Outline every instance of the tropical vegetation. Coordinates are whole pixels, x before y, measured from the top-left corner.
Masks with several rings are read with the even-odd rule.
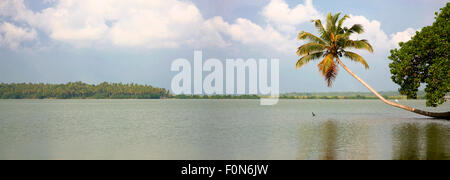
[[[373,48],[367,40],[352,40],[351,37],[355,34],[362,34],[364,31],[363,25],[357,24],[350,27],[344,27],[344,21],[351,17],[345,14],[341,19],[341,13],[333,14],[329,13],[326,18],[324,26],[321,20],[312,20],[319,34],[319,36],[303,31],[299,33],[298,40],[305,40],[308,42],[297,49],[297,54],[300,58],[295,67],[300,68],[312,61],[321,60],[318,66],[319,70],[324,77],[329,87],[331,87],[338,73],[338,64],[373,93],[381,100],[387,104],[416,113],[427,116],[442,118],[450,118],[450,112],[444,113],[440,113],[428,112],[395,103],[388,100],[376,91],[364,81],[351,71],[341,60],[342,57],[362,64],[366,69],[370,69],[366,60],[358,54],[349,50],[366,50],[370,52],[374,52]]]
[[[76,83],[58,84],[38,84],[24,83],[16,84],[14,83],[10,84],[0,83],[0,98],[3,99],[156,99],[168,97],[170,93],[168,90],[145,85],[114,83],[103,83],[96,85],[92,85],[80,82],[74,82]]]
[[[450,59],[449,55],[450,45],[450,3],[447,3],[446,7],[442,8],[440,13],[436,13],[435,22],[430,26],[424,28],[413,37],[410,41],[399,44],[400,48],[398,49],[391,50],[391,56],[388,58],[392,60],[390,67],[393,81],[400,86],[400,93],[409,97],[407,98],[416,99],[417,97],[417,93],[422,84],[426,84],[425,93],[426,91],[427,106],[435,107],[446,102],[445,96],[450,92]]]

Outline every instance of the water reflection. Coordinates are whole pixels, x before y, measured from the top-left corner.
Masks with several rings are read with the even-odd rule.
[[[449,155],[447,154],[446,150],[448,146],[449,131],[448,129],[437,124],[427,124],[423,126],[419,124],[415,124],[405,124],[399,125],[393,128],[393,159],[400,160],[435,160],[450,159]]]
[[[431,123],[411,123],[407,122],[395,123],[381,123],[376,126],[368,126],[366,121],[350,122],[335,120],[331,119],[300,124],[298,149],[296,158],[300,160],[307,159],[333,160],[344,159],[384,159],[407,160],[450,160],[449,153],[448,154],[450,133],[448,127],[441,124]]]
[[[300,145],[301,147],[297,153],[297,159],[314,159],[333,160],[337,158],[338,131],[339,133],[337,121],[330,120],[325,122],[317,124],[314,123],[302,125],[300,131]]]
[[[404,125],[399,125],[393,128],[393,158],[395,159],[408,160],[416,160],[420,159],[420,145],[419,147],[420,140],[420,130],[417,125],[411,124],[408,124]]]
[[[426,156],[428,160],[450,159],[449,155],[447,151],[449,148],[449,144],[448,144],[450,136],[449,129],[447,129],[435,124],[431,124],[426,127],[427,144],[427,149]]]
[[[321,155],[320,159],[331,160],[332,160],[336,159],[337,155],[336,149],[337,151],[337,144],[336,146],[338,133],[337,123],[332,121],[328,121],[324,123],[323,133],[324,145],[324,153],[322,154]]]

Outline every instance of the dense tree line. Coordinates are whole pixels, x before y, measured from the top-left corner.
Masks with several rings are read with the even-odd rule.
[[[166,89],[158,88],[147,85],[128,84],[116,83],[102,83],[98,85],[93,85],[80,82],[74,82],[76,83],[58,84],[28,84],[24,83],[18,84],[8,84],[0,83],[0,98],[3,99],[156,99],[168,97],[170,92]]]
[[[16,83],[8,84],[0,83],[0,99],[157,99],[164,98],[187,99],[260,99],[260,96],[256,95],[173,95],[167,90],[146,85],[113,83],[102,83],[98,85],[92,85],[80,82],[74,82],[76,83],[58,84],[44,84]],[[372,96],[368,93],[342,92],[344,93],[289,93],[280,95],[280,99],[376,99],[376,97]],[[383,92],[383,97],[391,99],[403,99],[407,96],[402,96],[395,92]],[[419,91],[419,98],[424,98],[424,92]]]
[[[435,107],[447,101],[445,97],[450,91],[450,59],[449,55],[450,43],[450,3],[447,3],[445,7],[441,9],[441,13],[436,13],[436,21],[430,26],[425,27],[420,31],[409,41],[404,43],[400,43],[400,48],[392,50],[390,58],[392,62],[390,66],[393,81],[400,86],[400,93],[413,99],[417,98],[417,93],[420,87],[424,84],[426,84],[425,93],[426,91],[427,106]]]

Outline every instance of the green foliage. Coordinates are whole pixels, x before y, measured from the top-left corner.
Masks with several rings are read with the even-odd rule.
[[[391,56],[389,57],[393,62],[389,65],[392,75],[392,79],[396,84],[400,85],[400,93],[407,96],[412,99],[417,98],[417,93],[422,83],[426,84],[425,93],[426,91],[427,106],[431,106],[435,107],[445,102],[445,95],[450,91],[450,71],[449,46],[450,24],[449,20],[450,16],[450,3],[447,3],[446,7],[442,8],[440,14],[436,13],[436,20],[432,26],[425,27],[419,32],[409,41],[405,43],[400,43],[400,49],[391,50]]]
[[[327,27],[324,27],[321,20],[312,20],[319,34],[319,37],[311,33],[303,31],[299,33],[298,40],[310,41],[299,47],[296,54],[301,58],[297,62],[296,66],[297,70],[312,61],[317,60],[322,60],[318,67],[330,88],[337,75],[338,67],[335,62],[335,59],[340,61],[340,58],[345,57],[351,60],[363,64],[366,69],[370,67],[364,58],[357,54],[346,50],[353,49],[366,50],[373,53],[373,48],[367,40],[351,40],[350,37],[354,34],[360,34],[364,32],[363,26],[359,24],[356,24],[350,27],[343,27],[344,22],[351,16],[345,15],[341,18],[341,13],[333,14],[329,13],[325,21]]]
[[[379,99],[375,95],[369,92],[323,92],[321,93],[289,93],[283,94],[279,97],[282,99],[355,99],[353,100],[359,99],[366,100],[364,99],[373,100]],[[407,97],[401,95],[397,92],[380,92],[380,93],[384,98],[389,99],[396,100],[403,99],[407,99]],[[420,91],[418,93],[418,98],[420,99],[424,99],[425,93],[426,92]]]
[[[98,85],[92,85],[79,82],[74,83],[60,84],[55,85],[49,84],[24,84],[26,83],[18,84],[0,84],[0,98],[5,99],[157,99],[167,97],[169,96],[169,91],[161,88],[155,88],[151,86],[144,85],[115,83],[102,83]]]

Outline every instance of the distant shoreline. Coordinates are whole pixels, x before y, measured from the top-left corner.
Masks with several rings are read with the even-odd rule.
[[[95,98],[91,97],[81,98],[0,98],[0,100],[258,100],[266,96],[246,97],[248,96],[236,96],[228,97],[224,96],[216,97],[201,96],[197,97],[191,96],[187,96],[179,97],[174,96],[170,97],[150,98]],[[374,96],[352,96],[348,97],[338,96],[314,96],[292,97],[288,97],[282,96],[278,99],[285,100],[380,100]],[[385,98],[392,100],[407,100],[407,96],[390,96],[392,97],[385,96]],[[415,100],[425,100],[425,98],[421,97]]]
[[[84,99],[74,99],[76,98],[70,99],[34,99],[25,98],[21,99],[0,99],[0,101],[3,100],[38,100],[36,101],[43,100],[118,100],[116,101],[125,100],[168,100],[166,101],[175,100],[206,100],[204,101],[211,100],[260,100],[258,99],[178,99],[172,98],[154,99],[91,99],[88,98]],[[289,99],[281,99],[280,97],[280,100],[353,100],[357,101],[362,100],[371,100],[375,101],[380,100],[375,98],[359,99],[293,99],[295,98]],[[419,100],[427,100],[425,99],[388,99],[391,100],[406,100],[410,101]]]
[[[59,84],[52,84],[12,83],[10,84],[0,83],[0,99],[259,99],[267,96],[251,95],[172,95],[169,90],[148,85],[113,83],[103,83],[96,85],[87,84],[82,82],[73,82],[75,83]],[[376,96],[368,92],[322,92],[318,93],[285,93],[280,95],[279,99],[334,99],[338,100],[355,99],[378,99]],[[399,94],[398,92],[392,91],[388,92],[380,92],[381,95],[388,99],[407,99],[407,97]],[[424,99],[425,93],[422,91],[418,91],[418,99]]]

